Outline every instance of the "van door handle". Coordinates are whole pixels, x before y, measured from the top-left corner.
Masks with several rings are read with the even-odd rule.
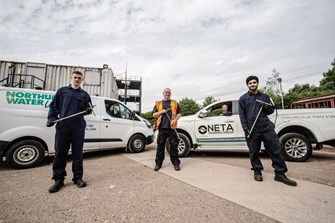
[[[111,121],[111,120],[106,118],[104,119],[102,120],[104,121]]]

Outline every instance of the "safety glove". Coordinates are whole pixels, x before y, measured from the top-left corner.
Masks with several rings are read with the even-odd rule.
[[[88,107],[86,109],[86,115],[92,114],[92,110],[93,112],[92,108]]]
[[[244,130],[246,137],[250,138],[251,134],[249,130],[248,129],[244,129]]]
[[[263,109],[268,109],[272,107],[272,106],[268,104],[262,103],[261,106]]]
[[[56,124],[55,123],[55,122],[51,120],[48,120],[46,124],[47,127],[51,127]]]

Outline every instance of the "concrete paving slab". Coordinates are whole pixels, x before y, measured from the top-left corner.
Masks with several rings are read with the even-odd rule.
[[[169,154],[165,159],[162,167],[157,173],[162,173],[186,183],[214,194],[265,215],[281,222],[303,223],[314,222],[335,222],[335,191],[334,187],[327,186],[302,180],[297,180],[298,186],[294,187],[288,186],[280,182],[274,181],[274,174],[263,173],[263,182],[258,182],[253,180],[253,172],[247,169],[242,168],[219,163],[210,162],[195,158],[185,158],[181,159],[181,171],[175,171],[169,159]],[[142,153],[132,154],[126,154],[127,157],[150,167],[154,168],[155,150],[150,150]]]

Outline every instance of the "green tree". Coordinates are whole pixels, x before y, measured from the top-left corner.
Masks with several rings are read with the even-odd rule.
[[[330,94],[335,92],[335,58],[333,62],[331,62],[332,68],[333,69],[330,69],[326,72],[323,73],[323,77],[324,77],[320,82],[320,91],[322,88],[322,91],[327,92]]]
[[[215,97],[210,96],[208,97],[206,97],[203,102],[202,108],[206,107],[208,105],[217,101],[217,100],[213,98]]]
[[[190,99],[186,97],[186,98],[181,99],[179,102],[180,108],[181,106],[182,114],[183,116],[192,115],[199,111],[200,110],[200,106],[192,99]]]
[[[266,83],[265,87],[260,88],[260,92],[261,91],[269,95],[277,108],[282,108],[281,94],[283,93],[283,99],[285,99],[285,97],[283,91],[282,93],[281,84],[282,79],[280,78],[280,74],[275,68],[274,70],[273,68],[271,78],[270,76],[266,82]],[[285,100],[284,101],[284,105],[286,105],[285,102]]]
[[[288,93],[286,94],[285,95],[285,103],[288,109],[289,107],[289,106],[292,102],[308,98],[312,97],[317,96],[318,92],[318,88],[316,86],[308,84],[304,84],[300,85],[299,84],[295,84],[293,88],[289,89]]]
[[[150,121],[152,119],[154,119],[152,115],[154,114],[150,111],[151,112],[141,113],[141,117]]]

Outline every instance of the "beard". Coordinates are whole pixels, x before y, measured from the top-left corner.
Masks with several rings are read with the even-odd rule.
[[[257,90],[258,86],[249,86],[249,88],[248,86],[249,90],[253,92]]]

